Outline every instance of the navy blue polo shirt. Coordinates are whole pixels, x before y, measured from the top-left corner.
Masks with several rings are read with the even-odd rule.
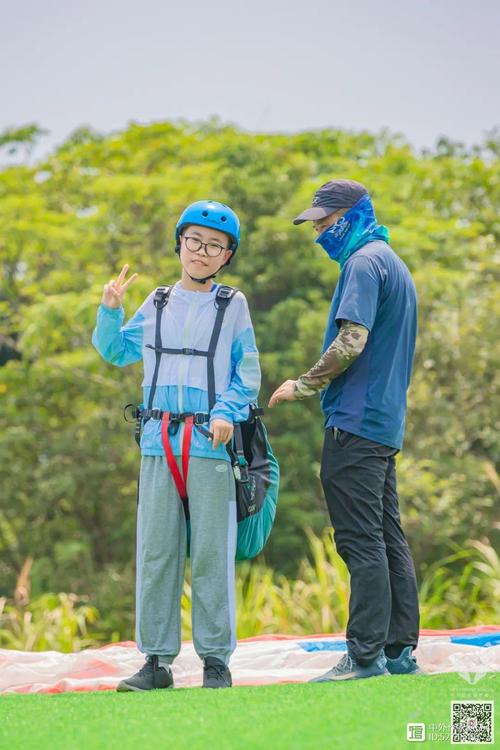
[[[374,241],[358,249],[345,263],[333,296],[323,346],[324,353],[338,334],[342,319],[364,325],[370,332],[362,353],[349,368],[322,391],[321,401],[326,427],[335,427],[388,446],[400,449],[403,443],[406,413],[406,396],[412,369],[417,329],[417,301],[415,287],[408,268],[388,244],[382,241]]]

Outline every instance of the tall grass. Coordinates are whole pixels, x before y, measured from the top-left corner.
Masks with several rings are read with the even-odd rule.
[[[95,645],[100,639],[97,633],[90,634],[88,629],[96,623],[98,616],[97,610],[73,594],[62,593],[56,594],[48,593],[38,597],[28,604],[8,604],[5,598],[0,598],[0,647],[31,651],[55,650],[67,653],[80,650],[88,646]]]
[[[420,603],[422,626],[430,628],[454,628],[480,624],[500,624],[500,559],[494,548],[488,542],[475,540],[466,549],[456,551],[430,567],[420,587]]]
[[[309,557],[302,559],[297,579],[291,580],[260,564],[244,563],[238,566],[236,590],[238,637],[243,638],[256,635],[277,633],[301,635],[344,631],[348,616],[349,580],[347,569],[335,549],[329,529],[320,538],[308,531]],[[500,624],[500,558],[487,540],[470,542],[466,549],[455,550],[427,570],[420,587],[421,626],[431,628],[454,628],[477,624]],[[110,641],[112,635],[103,628],[96,609],[74,594],[43,594],[31,602],[18,599],[17,604],[0,599],[0,647],[28,650],[54,649],[67,652]],[[191,591],[189,577],[184,584],[182,607],[183,638],[191,638]],[[131,632],[114,633],[113,640],[133,637]]]

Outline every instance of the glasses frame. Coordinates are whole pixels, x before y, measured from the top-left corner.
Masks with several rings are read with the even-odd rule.
[[[213,258],[219,257],[222,252],[230,249],[216,243],[212,242],[206,243],[201,241],[199,238],[193,236],[187,235],[182,235],[183,239],[187,242],[185,242],[186,249],[190,252],[194,254],[199,252],[199,251],[203,246],[206,257]],[[208,251],[208,245],[212,246],[216,246],[219,248],[219,252],[215,255],[209,254]],[[188,245],[187,240],[194,241],[198,243],[198,248],[195,250],[191,249]]]

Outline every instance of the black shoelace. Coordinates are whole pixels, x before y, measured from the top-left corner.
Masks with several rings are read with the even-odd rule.
[[[206,674],[208,678],[214,677],[219,678],[225,682],[227,682],[226,675],[226,669],[225,665],[221,664],[222,665],[214,664],[205,665],[204,669]]]

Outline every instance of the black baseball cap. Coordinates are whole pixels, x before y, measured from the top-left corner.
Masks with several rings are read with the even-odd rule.
[[[307,221],[317,221],[342,208],[350,208],[369,192],[362,184],[353,180],[345,179],[338,179],[332,180],[322,185],[315,193],[312,203],[312,207],[304,211],[293,220],[293,224],[297,225]]]

